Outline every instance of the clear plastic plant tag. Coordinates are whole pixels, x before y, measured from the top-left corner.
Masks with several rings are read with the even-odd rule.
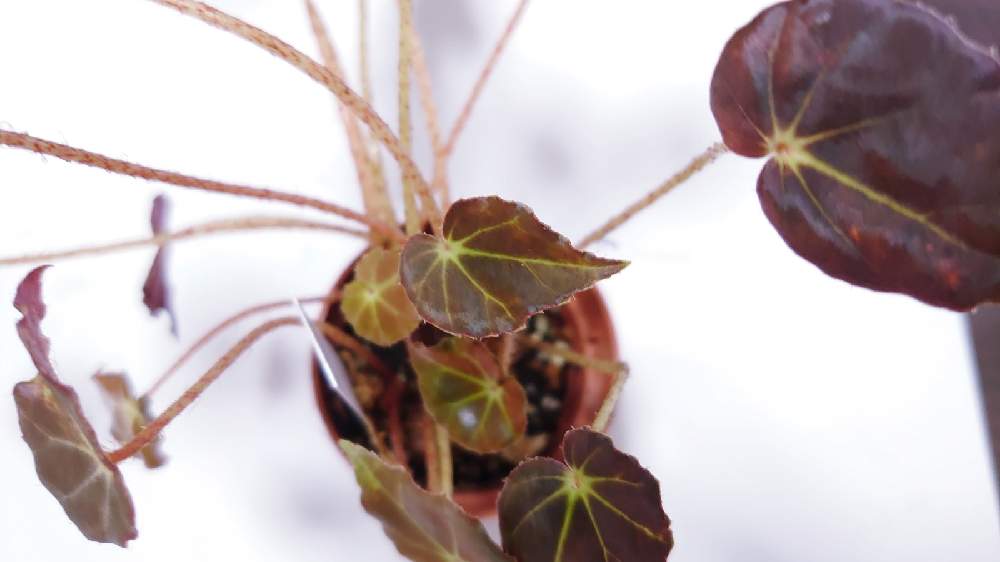
[[[314,354],[325,379],[330,387],[337,393],[350,408],[354,414],[364,420],[364,414],[354,393],[350,378],[344,365],[330,343],[317,327],[315,323],[310,320],[301,303],[297,299],[293,299],[292,303],[296,309],[302,324],[309,336]]]

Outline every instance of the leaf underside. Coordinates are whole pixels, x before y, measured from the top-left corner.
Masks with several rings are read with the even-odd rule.
[[[175,314],[173,310],[169,284],[166,277],[166,263],[169,250],[165,243],[159,247],[157,251],[143,286],[143,301],[152,316],[156,316],[163,312],[169,316],[171,325],[171,332],[177,336],[177,323]],[[153,236],[166,232],[166,223],[169,210],[169,203],[165,196],[159,194],[154,200],[150,220]]]
[[[670,522],[662,508],[658,482],[635,459],[615,449],[610,438],[600,433],[584,428],[567,431],[562,444],[566,464],[547,458],[536,458],[523,462],[509,476],[501,493],[498,506],[504,550],[522,562],[663,562],[673,545]]]
[[[409,336],[420,325],[420,318],[399,281],[400,249],[388,250],[376,247],[371,249],[362,256],[355,268],[353,280],[344,287],[341,309],[346,319],[360,337],[384,347],[389,346]]]
[[[33,454],[39,479],[60,503],[68,516],[89,540],[124,546],[137,536],[132,500],[117,466],[110,462],[99,445],[94,431],[82,412],[76,392],[59,381],[49,358],[49,341],[40,330],[40,324],[45,315],[45,306],[41,298],[41,278],[45,266],[31,271],[18,287],[14,305],[23,315],[17,326],[18,332],[38,371],[34,379],[16,384],[13,392],[23,437]]]
[[[564,302],[574,294],[623,269],[628,262],[600,258],[574,248],[569,241],[539,221],[527,207],[495,197],[481,197],[456,201],[445,215],[442,238],[421,234],[411,237],[403,249],[400,273],[403,286],[423,319],[449,333],[477,339],[521,329],[530,316]]]
[[[499,451],[524,435],[527,424],[525,391],[515,377],[503,377],[500,367],[494,355],[485,344],[452,336],[443,340],[431,348],[415,343],[409,344],[409,358],[417,377],[418,385],[425,407],[436,422],[444,426],[454,442],[475,452],[486,453]]]
[[[127,443],[148,424],[151,419],[149,400],[145,398],[136,399],[127,375],[116,373],[99,373],[94,375],[94,379],[98,384],[112,411],[112,423],[111,434],[121,445]],[[160,449],[161,441],[158,437],[151,443],[135,455],[142,459],[146,467],[150,469],[159,468],[165,464],[166,460]]]
[[[365,448],[342,439],[339,444],[354,467],[356,478],[362,490],[362,503],[366,511],[380,521],[386,534],[394,543],[401,554],[416,562],[512,562],[488,536],[480,522],[464,513],[460,507],[446,497],[428,493],[415,484],[407,471],[401,467],[387,464]]]
[[[931,304],[961,311],[1000,298],[1000,134],[1000,62],[987,51],[964,39],[948,21],[918,5],[892,0],[796,0],[772,6],[734,35],[724,49],[712,82],[712,109],[727,145],[736,152],[749,157],[771,156],[758,179],[758,194],[765,214],[792,249],[830,275],[862,287],[904,293]]]

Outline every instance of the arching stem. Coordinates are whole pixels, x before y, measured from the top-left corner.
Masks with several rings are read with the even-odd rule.
[[[131,457],[148,445],[158,436],[160,432],[188,407],[230,366],[261,337],[280,327],[300,325],[296,317],[283,317],[266,322],[251,331],[226,353],[187,390],[160,415],[146,426],[127,443],[120,448],[108,454],[108,459],[114,463],[119,463]]]
[[[148,399],[154,394],[196,353],[222,332],[233,325],[249,317],[257,314],[287,307],[289,303],[288,298],[277,301],[260,304],[243,310],[227,318],[209,330],[191,345],[169,368],[163,372],[141,396],[140,399]],[[307,297],[297,299],[304,304],[323,303],[326,297]]]
[[[327,88],[370,129],[374,135],[390,152],[421,196],[431,197],[429,187],[413,160],[408,156],[390,128],[366,101],[349,87],[343,79],[339,78],[323,66],[282,40],[233,16],[194,0],[152,0],[157,3],[234,34],[256,45],[297,68],[314,80]],[[424,211],[435,217],[440,217],[440,209],[435,207]]]
[[[0,130],[0,144],[58,158],[66,161],[103,169],[110,172],[197,190],[220,193],[271,201],[275,201],[310,208],[337,215],[369,226],[394,239],[405,241],[405,237],[396,228],[336,204],[313,198],[286,192],[227,183],[199,178],[168,171],[152,168],[24,134]]]
[[[0,258],[0,266],[19,265],[106,254],[147,246],[162,246],[168,243],[181,241],[207,235],[268,229],[298,229],[336,232],[365,238],[366,234],[362,231],[328,223],[289,218],[259,217],[246,217],[242,218],[213,221],[171,232],[153,236],[112,243],[87,246],[63,250]]]
[[[577,246],[582,249],[603,238],[637,214],[652,205],[659,199],[689,179],[694,175],[715,161],[729,150],[723,143],[716,143],[694,159],[686,166],[655,189],[610,219],[603,225],[581,240]]]

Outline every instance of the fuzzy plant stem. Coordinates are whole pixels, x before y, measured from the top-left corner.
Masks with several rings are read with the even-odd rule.
[[[398,44],[398,128],[401,147],[405,153],[409,156],[412,150],[411,87],[411,43],[409,33],[412,17],[412,3],[408,0],[398,0],[399,25]],[[402,179],[404,211],[406,230],[407,235],[411,236],[420,232],[422,228],[421,214],[418,209],[415,191],[413,184],[405,174]],[[440,232],[440,225],[435,225],[435,232]]]
[[[520,342],[550,356],[558,357],[566,361],[579,366],[608,374],[613,377],[609,391],[597,413],[591,427],[597,431],[602,432],[606,430],[628,376],[628,368],[626,364],[621,362],[591,358],[565,347],[557,346],[550,343],[534,339],[526,336],[521,336]]]
[[[292,218],[248,217],[242,218],[213,221],[189,227],[174,232],[164,233],[153,236],[106,244],[88,246],[71,249],[0,258],[0,266],[19,265],[106,254],[147,246],[162,246],[168,243],[181,241],[208,235],[269,229],[297,229],[336,232],[365,238],[366,234],[362,231],[336,225]]]
[[[386,223],[393,224],[397,222],[379,164],[369,152],[368,141],[363,134],[353,113],[342,103],[338,101],[337,106],[339,116],[344,127],[367,215]],[[312,0],[305,0],[306,9],[312,30],[324,64],[336,77],[343,79],[344,75],[336,50],[327,28]],[[376,231],[372,231],[372,244],[380,244],[383,238]]]
[[[715,161],[729,150],[723,143],[716,143],[695,158],[686,166],[655,189],[619,213],[614,216],[603,225],[581,240],[577,246],[582,249],[604,238],[612,231],[619,227],[640,212],[649,207],[662,197],[689,179],[694,175]]]
[[[458,139],[468,122],[474,107],[485,87],[502,54],[519,22],[528,4],[528,0],[519,0],[518,4],[477,79],[470,94],[462,108],[459,115],[451,129],[442,151],[447,158],[453,152]]]
[[[432,199],[429,186],[414,162],[404,150],[398,139],[387,124],[381,119],[368,102],[352,90],[343,79],[336,76],[328,69],[285,42],[274,36],[233,16],[194,0],[151,0],[159,4],[195,18],[247,40],[298,69],[320,84],[326,87],[371,130],[374,135],[389,151],[399,164],[404,174],[413,184],[418,194]],[[441,211],[436,207],[424,210],[437,221]]]
[[[446,157],[440,125],[439,113],[433,98],[433,91],[431,78],[421,40],[415,26],[410,26],[410,38],[412,50],[412,62],[414,74],[417,80],[418,91],[432,150],[434,155],[434,166],[431,186],[442,202],[442,207],[447,208],[450,203],[450,191],[446,174]]]
[[[151,422],[122,447],[108,454],[109,461],[118,463],[131,457],[150,444],[166,426],[188,407],[230,366],[261,337],[278,328],[299,325],[299,320],[294,317],[283,317],[266,322],[255,328],[228,351],[188,389],[159,416]]]
[[[156,379],[140,398],[147,399],[157,392],[167,381],[203,347],[222,332],[233,325],[251,316],[269,311],[289,307],[289,299],[260,304],[241,311],[227,318],[209,330],[197,340],[166,370]],[[304,297],[297,300],[303,304],[323,303],[326,297]]]
[[[369,226],[397,240],[404,240],[403,235],[396,228],[336,204],[313,198],[286,192],[227,183],[199,178],[168,171],[152,168],[24,134],[0,130],[0,144],[58,158],[66,161],[103,169],[110,172],[192,189],[279,202],[310,208],[340,216]]]

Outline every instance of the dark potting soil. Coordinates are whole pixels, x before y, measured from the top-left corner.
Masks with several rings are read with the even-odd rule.
[[[526,435],[522,441],[501,453],[484,455],[471,452],[453,444],[452,450],[456,491],[498,488],[509,472],[526,456],[552,455],[562,436],[557,436],[567,389],[566,381],[575,367],[525,346],[520,346],[520,352],[512,362],[512,371],[524,388],[528,402]],[[416,383],[415,376],[408,362],[405,344],[399,343],[388,348],[379,347],[360,339],[385,365],[381,371],[363,360],[353,351],[334,345],[353,378],[359,400],[373,422],[388,451],[392,449],[390,433],[392,411],[398,408],[399,416],[396,433],[404,435],[404,445],[409,466],[416,482],[425,486],[427,473],[424,456],[423,423],[424,410]],[[372,449],[363,426],[336,393],[323,381],[320,389],[326,417],[336,426],[339,436]],[[530,319],[525,334],[552,344],[568,343],[566,321],[558,307]],[[426,345],[432,345],[446,335],[426,323],[417,331],[417,338]],[[337,304],[330,307],[326,321],[353,336],[354,332],[344,319]]]

